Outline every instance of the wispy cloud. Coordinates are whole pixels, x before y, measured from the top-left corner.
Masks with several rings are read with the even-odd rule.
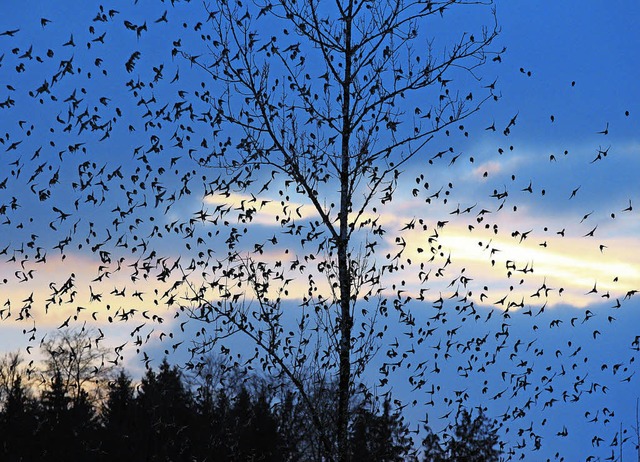
[[[248,210],[251,215],[251,223],[272,226],[279,226],[280,220],[285,220],[289,217],[296,219],[304,219],[309,220],[319,216],[318,212],[313,204],[309,203],[297,202],[294,200],[276,199],[269,196],[263,196],[257,197],[252,195],[232,193],[228,196],[212,195],[205,197],[204,203],[214,207],[206,212],[216,215],[220,210],[225,210],[229,209],[231,213],[230,217],[237,217],[242,214],[246,214]]]
[[[500,229],[507,229],[511,231],[494,233],[492,228],[486,229],[479,227],[472,231],[466,226],[457,222],[449,223],[439,230],[423,231],[406,231],[401,235],[407,246],[402,258],[406,261],[412,261],[413,268],[434,258],[427,266],[434,273],[449,259],[450,263],[442,280],[432,277],[430,285],[412,286],[416,294],[421,287],[429,287],[434,291],[445,290],[451,292],[461,286],[460,272],[464,271],[464,280],[470,280],[461,293],[472,290],[478,298],[486,285],[494,295],[506,291],[517,297],[536,302],[540,300],[538,290],[544,283],[546,288],[552,288],[544,299],[549,305],[568,304],[581,307],[610,298],[624,297],[626,293],[640,288],[640,254],[630,253],[628,249],[640,247],[640,238],[630,232],[624,236],[607,237],[606,233],[596,241],[577,233],[560,236],[557,230],[562,222],[553,222],[547,232],[539,229],[530,229],[526,225],[536,219],[521,212],[516,216],[508,216],[500,222]],[[411,269],[392,278],[397,282],[402,279],[411,282]],[[386,241],[386,251],[392,252],[399,248],[394,238]],[[449,284],[452,279],[457,281],[452,288]],[[494,296],[484,299],[491,303]]]

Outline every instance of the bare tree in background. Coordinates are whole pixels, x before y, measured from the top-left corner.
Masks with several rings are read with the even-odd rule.
[[[84,329],[67,329],[58,332],[55,336],[44,341],[41,348],[44,354],[44,377],[50,378],[60,376],[65,391],[75,404],[83,392],[89,397],[96,399],[102,399],[94,394],[105,387],[99,387],[110,379],[111,364],[104,362],[108,352],[95,340],[98,336],[94,332]]]
[[[24,361],[19,352],[11,352],[3,355],[0,359],[0,402],[5,403],[16,389],[20,387],[25,387],[29,384],[27,382],[30,377],[30,369],[24,365]]]

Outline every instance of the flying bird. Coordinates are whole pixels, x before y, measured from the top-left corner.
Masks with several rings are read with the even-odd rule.
[[[608,135],[609,131],[609,124],[607,121],[605,129],[601,131],[597,132],[597,134],[599,134]]]
[[[4,32],[0,33],[0,36],[7,36],[12,37],[21,30],[19,29],[15,29],[11,30],[5,30]]]
[[[569,198],[570,199],[571,199],[576,196],[577,192],[580,190],[581,186],[582,185],[578,186],[576,189],[575,188],[572,192]]]

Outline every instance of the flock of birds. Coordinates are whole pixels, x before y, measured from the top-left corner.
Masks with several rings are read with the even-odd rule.
[[[74,30],[61,40],[55,19],[31,18],[42,30],[39,41],[28,42],[34,24],[14,26],[0,33],[0,74],[4,83],[0,97],[2,164],[0,175],[0,256],[2,262],[0,318],[5,325],[24,325],[28,353],[47,336],[37,337],[52,316],[57,329],[98,325],[97,347],[109,339],[102,329],[130,326],[129,341],[111,347],[110,363],[121,366],[131,345],[148,366],[154,359],[145,348],[159,341],[166,355],[187,349],[191,356],[186,367],[195,368],[209,341],[227,353],[225,324],[219,314],[230,306],[245,314],[257,308],[246,301],[245,287],[238,283],[251,269],[263,279],[248,282],[257,291],[262,283],[280,287],[281,298],[302,277],[310,287],[321,287],[320,274],[331,274],[331,264],[322,259],[332,244],[321,224],[305,217],[286,192],[296,186],[291,179],[282,180],[283,189],[276,193],[281,176],[273,173],[260,180],[245,171],[205,169],[206,152],[217,149],[232,157],[231,137],[219,132],[213,92],[183,75],[195,71],[198,57],[184,58],[181,30],[171,43],[171,62],[154,62],[145,36],[172,23],[168,9],[148,21],[125,17],[117,10],[100,6],[84,31]],[[608,393],[610,381],[631,382],[635,374],[640,335],[632,339],[627,357],[596,365],[589,364],[589,349],[572,337],[596,341],[613,334],[619,310],[638,293],[633,289],[616,295],[595,286],[587,293],[599,307],[565,314],[547,308],[547,300],[565,289],[548,285],[545,279],[526,299],[517,294],[528,278],[538,282],[532,263],[506,260],[504,270],[509,288],[497,295],[462,269],[451,277],[456,260],[439,243],[449,223],[469,217],[468,231],[504,235],[497,218],[532,193],[547,194],[529,181],[521,186],[494,190],[487,203],[452,208],[446,220],[412,219],[401,231],[422,230],[427,245],[417,249],[421,259],[412,263],[401,233],[394,243],[398,250],[385,259],[377,254],[378,240],[368,237],[364,245],[366,254],[382,261],[371,273],[390,276],[395,270],[419,273],[420,291],[414,291],[399,282],[375,311],[385,313],[393,308],[399,313],[402,335],[385,345],[378,386],[386,391],[393,374],[406,373],[413,392],[399,406],[418,403],[447,410],[440,418],[450,419],[456,407],[471,404],[481,396],[490,412],[494,402],[506,402],[506,410],[497,418],[513,444],[504,448],[509,459],[541,447],[546,425],[557,429],[556,437],[567,437],[571,432],[567,423],[550,422],[544,416],[561,403],[582,403],[588,395]],[[433,192],[422,174],[412,196],[450,207],[452,182]],[[251,226],[252,220],[275,202],[282,205],[269,236]],[[609,405],[584,411],[586,423],[613,423],[615,416]],[[452,375],[467,379],[467,387],[449,391],[435,379],[453,364]],[[502,137],[512,136],[522,117],[517,113],[502,126],[494,121],[485,131]],[[361,317],[356,316],[356,331],[371,339],[377,333],[365,304]],[[528,246],[539,230],[521,229],[506,233],[519,244]],[[314,335],[301,320],[299,332],[283,334],[286,345]],[[487,250],[487,265],[495,266],[501,249],[490,240],[479,243]],[[451,167],[461,155],[447,149],[431,157],[430,163],[445,161]],[[549,350],[542,337],[561,328],[567,338]],[[121,34],[129,34],[137,48],[105,48]],[[616,447],[627,434],[617,434],[609,441],[596,433],[591,445]],[[203,21],[183,27],[207,39],[206,29],[216,11]],[[589,162],[595,169],[610,156],[611,145],[605,144]],[[588,185],[572,185],[567,200],[576,201]],[[324,306],[316,293],[302,298],[307,307]],[[598,238],[599,223],[593,223],[581,236],[585,239]],[[631,200],[609,215],[637,213]],[[439,297],[428,288],[451,276]],[[367,224],[379,236],[393,230],[373,222]],[[534,408],[541,409],[542,422],[528,424]],[[232,203],[238,188],[250,191],[240,202]],[[282,248],[287,239],[301,241],[300,247]],[[610,125],[606,121],[598,136],[610,137]],[[412,310],[416,300],[429,305],[419,313]],[[301,358],[307,350],[301,344],[291,358]],[[549,155],[550,168],[562,160],[558,154]],[[595,210],[586,212],[579,223],[592,221]],[[271,9],[262,9],[255,19],[268,15]],[[362,353],[360,367],[365,368],[368,356]],[[608,249],[604,243],[595,243],[601,253]],[[198,201],[197,212],[187,211]],[[553,232],[564,239],[564,229]],[[496,82],[485,88],[494,93]],[[515,150],[512,145],[498,154]]]

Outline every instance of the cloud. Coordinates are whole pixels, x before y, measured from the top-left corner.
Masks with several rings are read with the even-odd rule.
[[[31,273],[33,277],[21,282],[16,278],[8,278],[7,283],[2,286],[5,299],[3,318],[27,322],[35,321],[39,327],[54,327],[86,321],[93,325],[103,325],[122,320],[137,313],[149,310],[156,314],[167,309],[162,294],[176,278],[163,282],[151,277],[144,277],[144,270],[140,272],[138,277],[134,276],[136,260],[123,258],[116,264],[105,266],[99,258],[79,253],[68,252],[65,259],[51,255],[45,265],[40,265]]]
[[[510,175],[527,163],[527,157],[522,155],[507,155],[505,156],[491,156],[493,158],[478,165],[477,167],[469,169],[469,173],[463,176],[463,180],[472,182],[474,184],[487,178],[504,174]]]
[[[207,212],[215,214],[220,210],[224,210],[229,208],[232,213],[231,217],[238,219],[249,210],[252,218],[250,223],[272,226],[279,226],[282,220],[288,218],[309,220],[319,216],[318,212],[313,204],[293,201],[288,199],[273,199],[269,197],[262,196],[258,197],[251,195],[233,193],[228,196],[212,195],[206,196],[204,200],[205,204],[217,207]]]
[[[611,298],[611,302],[640,287],[640,257],[629,253],[627,249],[640,246],[637,230],[639,222],[635,215],[619,212],[614,221],[609,217],[611,205],[594,209],[587,219],[580,223],[581,216],[592,211],[575,201],[579,215],[571,216],[555,213],[553,199],[548,200],[549,207],[529,193],[517,191],[509,197],[517,206],[517,212],[508,204],[501,209],[495,201],[489,213],[479,216],[482,204],[478,204],[467,214],[451,215],[454,210],[452,195],[446,205],[437,199],[428,205],[406,193],[403,187],[392,203],[380,208],[377,214],[366,214],[363,219],[377,219],[387,232],[377,255],[377,265],[385,264],[385,254],[397,252],[396,236],[400,235],[408,245],[402,259],[413,261],[413,267],[426,262],[425,274],[430,267],[433,273],[428,283],[420,284],[416,272],[409,269],[385,276],[387,295],[402,283],[417,296],[421,289],[429,288],[434,294],[441,290],[450,289],[448,280],[434,278],[440,265],[450,258],[452,262],[446,273],[453,279],[464,269],[470,288],[479,297],[485,285],[492,287],[492,293],[510,292],[510,297],[538,301],[539,287],[554,288],[545,300],[549,305],[566,304],[582,307]],[[313,205],[299,201],[282,201],[235,194],[230,197],[207,197],[205,203],[217,207],[226,204],[234,209],[250,206],[257,209],[253,224],[279,226],[279,219],[286,215],[301,221],[319,218]],[[286,294],[278,289],[272,296],[280,296],[284,299],[300,299],[308,295],[308,281],[305,277],[312,274],[318,284],[327,277],[310,268],[318,262],[304,262],[309,268],[288,282]],[[473,176],[482,171],[502,173],[529,165],[533,160],[513,155],[485,163],[471,171],[471,176],[463,176],[464,180],[477,184]],[[285,255],[274,247],[259,257],[266,262],[292,262],[296,248],[300,257],[310,254],[279,237],[281,245],[290,246],[291,254]],[[458,189],[456,198],[464,204],[457,209],[473,205],[477,197],[463,187]],[[437,252],[432,251],[428,241],[439,221],[448,223],[438,231]],[[426,217],[419,222],[427,226],[427,231],[417,230],[400,231],[408,222],[418,222],[418,217]],[[481,297],[486,304],[495,297]],[[322,293],[329,294],[326,284]],[[595,228],[594,236],[587,236]]]
[[[491,303],[501,297],[480,297],[486,285],[493,294],[509,293],[511,299],[524,299],[532,303],[542,300],[550,305],[567,304],[582,307],[610,298],[613,305],[616,298],[622,299],[630,291],[640,289],[640,254],[629,253],[627,249],[640,247],[640,238],[631,233],[610,237],[606,234],[596,241],[579,233],[567,234],[563,237],[556,233],[559,223],[553,223],[552,232],[527,227],[535,219],[522,211],[516,216],[506,215],[500,226],[501,231],[495,234],[492,228],[476,227],[472,232],[464,224],[454,221],[439,229],[405,231],[401,235],[406,245],[402,258],[407,268],[389,279],[398,286],[403,280],[407,290],[412,290],[416,297],[420,288],[429,288],[432,293],[461,291],[460,296],[472,291],[475,301]],[[386,240],[384,253],[392,253],[400,249],[394,236]],[[417,267],[424,273],[432,272],[428,283],[417,284],[416,277]],[[539,287],[549,288],[548,297],[540,297]],[[438,275],[439,268],[446,269]],[[515,230],[516,224],[521,231]]]

